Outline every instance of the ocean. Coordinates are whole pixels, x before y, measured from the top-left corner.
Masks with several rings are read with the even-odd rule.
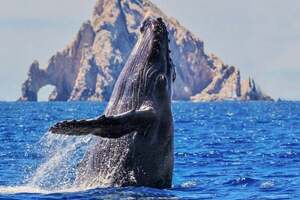
[[[53,135],[47,132],[48,128],[58,121],[70,119],[92,118],[100,115],[107,104],[92,102],[10,103],[0,102],[0,199],[164,199],[219,199],[226,200],[263,199],[267,200],[280,199],[300,199],[300,102],[284,102],[225,102],[205,103],[173,102],[173,110],[175,125],[175,164],[173,184],[172,188],[162,190],[144,187],[138,188],[131,187],[125,188],[76,188],[71,184],[74,180],[76,166],[84,154],[88,146],[92,144],[94,136],[80,137],[74,137]]]

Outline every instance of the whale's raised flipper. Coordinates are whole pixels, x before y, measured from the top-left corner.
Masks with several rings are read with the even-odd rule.
[[[140,132],[144,132],[147,127],[151,126],[156,119],[156,112],[152,109],[145,110],[131,111],[119,115],[113,116],[106,116],[104,115],[96,119],[88,120],[82,120],[76,121],[78,120],[60,122],[51,127],[49,131],[55,134],[59,134],[77,136],[89,135],[90,134],[106,138],[119,138],[125,135],[135,131]]]

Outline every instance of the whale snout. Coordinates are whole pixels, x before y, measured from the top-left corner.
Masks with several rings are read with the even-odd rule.
[[[143,33],[150,29],[151,30],[155,32],[156,34],[160,34],[164,33],[167,34],[167,28],[161,17],[156,18],[152,17],[149,17],[145,19],[140,29],[141,33]]]

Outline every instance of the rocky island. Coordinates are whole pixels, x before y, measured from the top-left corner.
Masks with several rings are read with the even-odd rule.
[[[207,101],[228,100],[271,100],[273,99],[263,93],[251,78],[242,82],[238,68],[224,64],[218,57],[213,54],[209,55],[204,52],[204,43],[183,26],[175,19],[167,16],[156,6],[148,0],[98,0],[94,9],[91,20],[83,23],[73,42],[62,51],[57,53],[51,57],[47,65],[43,67],[39,65],[38,61],[34,61],[30,67],[27,80],[23,83],[21,101],[38,101],[38,91],[43,87],[47,85],[51,85],[55,87],[49,97],[49,101],[95,100],[99,101],[108,100],[110,96],[115,82],[133,47],[138,38],[139,28],[145,16],[151,16],[162,17],[168,26],[170,41],[171,57],[176,67],[177,77],[174,87],[174,92],[173,99],[178,100]]]

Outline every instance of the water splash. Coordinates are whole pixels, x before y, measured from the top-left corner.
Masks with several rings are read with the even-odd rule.
[[[93,136],[79,137],[75,137],[51,134],[49,131],[40,140],[36,147],[39,152],[43,155],[43,160],[39,165],[28,177],[24,185],[12,187],[0,187],[0,193],[42,193],[65,192],[72,192],[85,190],[90,188],[82,188],[74,184],[74,182],[76,175],[76,170],[77,166],[80,162],[84,155],[87,149],[92,142]]]
[[[40,142],[42,148],[46,150],[45,154],[45,162],[40,165],[33,174],[31,180],[29,180],[28,185],[34,186],[38,186],[42,188],[53,189],[58,189],[67,188],[71,187],[75,177],[76,169],[77,164],[80,162],[88,144],[90,144],[92,137],[74,137],[58,135],[55,135],[47,133]]]

